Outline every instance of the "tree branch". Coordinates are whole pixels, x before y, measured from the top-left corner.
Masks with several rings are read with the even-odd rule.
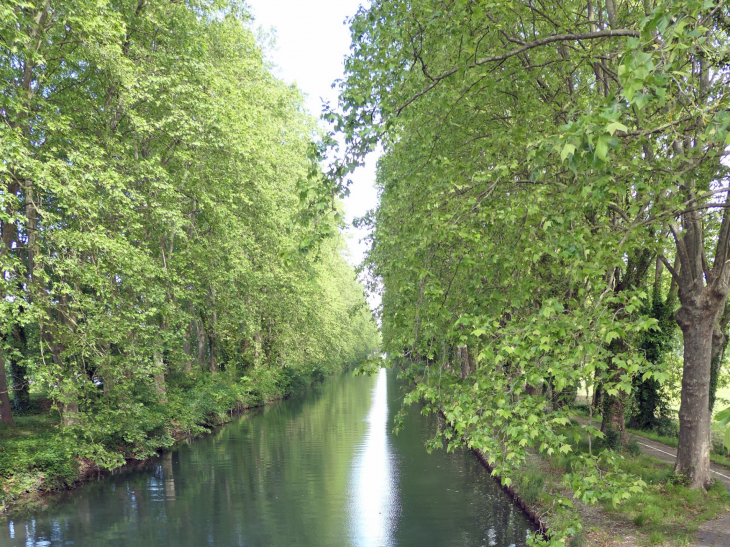
[[[595,32],[581,33],[574,33],[554,35],[527,43],[520,47],[512,50],[504,54],[482,58],[467,66],[454,68],[438,76],[434,77],[434,81],[423,90],[412,97],[396,110],[396,115],[398,115],[409,105],[417,99],[427,93],[445,79],[456,73],[463,68],[468,70],[474,68],[490,63],[503,61],[535,48],[557,42],[569,41],[588,40],[616,37],[640,37],[639,31],[627,29],[617,29],[615,30],[604,30]]]

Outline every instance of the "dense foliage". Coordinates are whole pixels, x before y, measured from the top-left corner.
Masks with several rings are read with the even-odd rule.
[[[588,430],[603,441],[575,460],[564,481],[581,501],[620,501],[641,490],[643,483],[615,466],[616,452],[601,449],[621,443],[632,391],[638,394],[638,414],[659,416],[657,392],[671,376],[665,357],[680,330],[684,354],[677,471],[699,489],[708,484],[712,370],[719,374],[727,333],[726,309],[730,271],[730,190],[724,158],[730,139],[728,77],[730,12],[722,2],[699,0],[483,2],[468,0],[374,1],[351,20],[353,44],[341,93],[342,114],[329,116],[348,143],[347,151],[332,169],[334,185],[380,141],[385,151],[379,165],[380,206],[366,221],[374,228],[368,264],[374,287],[381,287],[384,347],[391,357],[405,363],[419,385],[411,396],[443,411],[456,430],[445,429],[434,445],[467,443],[486,452],[507,484],[530,450],[551,454],[573,450],[562,430],[568,418],[565,404],[587,390],[601,396],[602,431]]]
[[[21,463],[31,471],[50,449],[52,461],[82,456],[109,468],[129,457],[144,457],[227,410],[275,398],[336,368],[362,360],[377,348],[379,334],[354,273],[342,257],[345,242],[337,235],[312,246],[308,209],[318,205],[308,200],[306,189],[319,174],[311,149],[319,138],[314,121],[304,112],[299,91],[272,76],[241,1],[169,2],[154,0],[43,0],[38,3],[10,0],[0,4],[0,220],[2,224],[0,326],[2,421],[12,422],[11,405],[24,412],[34,391],[60,411],[64,442],[43,450],[21,444],[4,443],[0,474]],[[330,219],[329,232],[336,235],[338,226]]]

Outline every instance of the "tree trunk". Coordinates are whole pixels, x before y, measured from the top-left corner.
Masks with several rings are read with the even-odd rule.
[[[218,371],[216,356],[216,348],[215,337],[209,333],[208,336],[209,349],[209,353],[208,368],[211,373],[217,373]]]
[[[160,402],[167,402],[164,370],[165,366],[163,357],[162,350],[160,349],[162,342],[158,340],[155,345],[157,345],[153,351],[153,360],[155,372],[153,376],[156,390],[160,396]]]
[[[68,427],[76,424],[79,422],[78,415],[78,403],[74,401],[62,404],[62,423],[64,427]]]
[[[469,367],[469,359],[467,346],[463,345],[457,347],[457,362],[459,362],[461,366],[461,378],[463,379],[467,378],[470,372]]]
[[[625,392],[619,391],[618,395],[612,395],[604,393],[603,398],[601,431],[606,435],[609,445],[615,443],[617,447],[622,446],[625,442],[625,406],[624,402],[626,398]],[[610,438],[615,435],[615,440]]]
[[[730,319],[730,302],[726,302],[723,313],[714,328],[713,332],[711,365],[709,399],[709,409],[711,414],[713,410],[716,398],[716,394],[720,371],[728,344],[730,338],[726,333]]]
[[[607,445],[613,448],[623,446],[626,438],[625,433],[625,402],[628,398],[628,393],[619,390],[614,396],[607,392],[605,388],[611,389],[613,383],[621,374],[626,373],[624,369],[618,368],[612,356],[607,372],[606,384],[604,388],[602,410],[602,421],[601,430],[606,436]],[[611,353],[615,356],[619,355],[625,351],[627,344],[622,339],[614,339],[609,346]]]
[[[201,323],[199,319],[196,319],[194,323],[195,323],[195,327],[198,349],[198,363],[201,369],[205,370],[206,366],[205,351],[206,343],[206,339],[205,332]]]
[[[0,422],[14,425],[12,414],[12,410],[9,398],[9,391],[5,366],[4,356],[0,352]],[[2,247],[0,247],[0,257],[10,254],[13,242],[16,240],[17,232],[15,223],[6,221],[2,223]],[[10,183],[7,188],[8,194],[15,195],[19,189],[18,183]],[[5,211],[10,218],[14,211],[10,204]],[[8,270],[3,270],[2,274],[4,279],[8,279],[10,274]]]
[[[218,373],[216,338],[215,330],[217,322],[217,313],[214,309],[211,314],[210,327],[208,331],[209,357],[208,368],[211,373]],[[214,306],[215,304],[215,299],[211,297]]]
[[[603,391],[601,382],[596,382],[594,386],[593,395],[591,403],[594,412],[598,413],[601,411],[603,404]]]
[[[0,421],[7,424],[14,425],[11,406],[9,398],[7,381],[5,367],[5,362],[4,358],[0,353]]]
[[[675,472],[683,474],[689,478],[691,487],[704,488],[709,481],[710,423],[709,398],[710,374],[714,325],[720,307],[691,310],[684,306],[677,312],[677,321],[683,333],[684,343],[684,356],[681,401],[679,413],[680,430]]]
[[[26,377],[27,371],[26,367],[21,365],[16,360],[10,359],[14,398],[14,407],[17,412],[23,412],[28,410],[30,406],[30,400],[29,385]]]
[[[193,323],[194,322],[190,321],[187,328],[185,332],[185,336],[183,344],[183,350],[186,356],[184,364],[184,371],[189,374],[192,370],[192,355],[190,339],[192,335],[193,327]]]
[[[261,364],[262,342],[262,337],[260,331],[256,331],[254,335],[254,366],[257,367]]]

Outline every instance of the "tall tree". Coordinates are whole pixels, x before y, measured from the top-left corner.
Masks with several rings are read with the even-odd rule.
[[[677,471],[686,474],[696,488],[709,482],[708,401],[713,335],[728,294],[728,186],[723,158],[728,141],[727,84],[727,9],[722,3],[670,1],[620,4],[614,2],[504,3],[486,5],[468,1],[423,0],[416,2],[375,2],[352,19],[353,48],[341,94],[342,116],[331,116],[348,141],[347,155],[331,169],[335,181],[380,140],[387,151],[380,170],[384,201],[376,214],[372,268],[384,283],[384,333],[391,349],[407,347],[428,355],[436,320],[445,322],[453,340],[465,336],[463,325],[490,336],[495,349],[481,355],[485,363],[504,352],[508,377],[515,378],[515,360],[532,387],[550,378],[558,390],[587,376],[602,378],[608,402],[629,394],[632,375],[663,376],[642,357],[639,333],[655,325],[657,320],[637,312],[649,293],[641,283],[623,283],[632,274],[627,258],[641,252],[660,258],[678,285],[680,307],[675,318],[683,333],[685,353]],[[514,357],[530,330],[542,341],[541,350]],[[462,266],[483,282],[469,294],[460,284]],[[399,248],[399,259],[385,249]],[[544,322],[541,336],[532,330]],[[582,334],[570,338],[565,328]],[[542,284],[549,270],[550,285]]]

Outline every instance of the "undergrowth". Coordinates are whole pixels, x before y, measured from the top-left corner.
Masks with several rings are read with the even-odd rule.
[[[618,466],[621,471],[640,478],[647,484],[642,492],[615,506],[607,500],[600,508],[601,521],[607,520],[618,529],[627,529],[635,533],[643,543],[650,545],[670,544],[681,545],[691,545],[699,525],[722,514],[730,509],[730,492],[721,482],[715,482],[708,492],[691,489],[684,484],[681,477],[674,474],[672,466],[650,456],[640,454],[636,447],[624,447]],[[585,544],[585,533],[596,527],[605,531],[606,522],[594,523],[595,511],[572,499],[573,507],[555,504],[560,495],[569,495],[563,481],[564,474],[571,472],[578,455],[588,451],[588,442],[584,430],[577,426],[566,428],[565,434],[571,439],[576,432],[580,437],[579,442],[572,442],[572,453],[549,456],[532,455],[515,478],[515,489],[528,506],[537,510],[550,529],[561,529],[577,518],[583,522],[583,528],[575,532],[568,544],[572,547],[580,547]],[[597,446],[594,438],[592,449],[596,450]]]
[[[97,406],[89,405],[79,413],[79,425],[61,428],[59,414],[55,408],[37,415],[22,415],[15,418],[15,427],[0,423],[0,512],[25,493],[57,490],[70,487],[81,478],[82,468],[113,470],[129,460],[143,460],[172,445],[176,439],[204,434],[212,427],[229,421],[234,412],[284,398],[316,381],[321,381],[329,372],[324,369],[300,370],[259,367],[238,380],[222,372],[216,375],[170,374],[165,401],[153,390],[142,388],[112,402],[106,400]]]

